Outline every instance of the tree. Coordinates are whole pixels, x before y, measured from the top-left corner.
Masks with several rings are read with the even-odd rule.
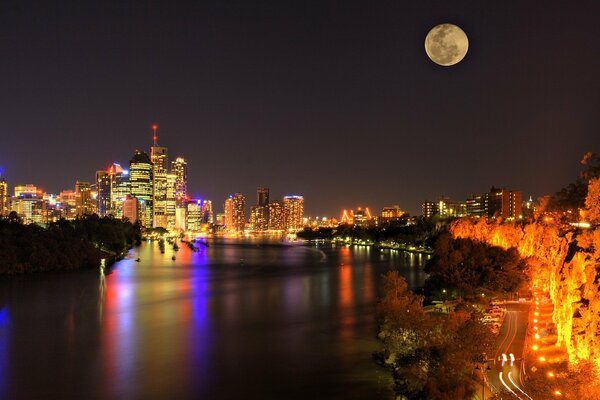
[[[589,181],[588,190],[587,196],[585,202],[585,206],[584,217],[591,223],[595,225],[600,224],[600,178],[596,178]]]

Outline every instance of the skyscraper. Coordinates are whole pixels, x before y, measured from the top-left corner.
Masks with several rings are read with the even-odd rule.
[[[8,185],[4,178],[0,176],[0,216],[8,215],[9,214],[9,210],[8,199],[9,199],[8,192]]]
[[[168,147],[159,146],[157,132],[158,127],[153,125],[154,134],[153,139],[153,144],[151,148],[150,156],[152,165],[153,175],[152,181],[153,197],[153,227],[161,227],[168,228],[167,203],[167,192],[168,156]]]
[[[176,160],[171,163],[171,173],[175,174],[176,178],[175,191],[176,198],[178,205],[184,205],[187,194],[187,164],[186,160],[182,157],[177,157]]]
[[[239,233],[245,230],[246,217],[245,216],[245,197],[240,193],[235,193],[234,195],[230,195],[228,199],[226,199],[224,206],[226,231],[233,232]]]
[[[96,173],[97,202],[97,208],[99,216],[103,217],[109,214],[110,210],[111,200],[111,187],[110,176],[106,170],[98,170]]]
[[[75,201],[76,215],[80,216],[88,214],[92,214],[94,212],[93,199],[91,190],[91,186],[89,182],[83,182],[77,181],[75,189]]]
[[[135,197],[128,195],[123,202],[123,207],[122,218],[125,219],[134,224],[137,222],[140,216],[140,209],[138,200]]]
[[[269,215],[268,224],[268,230],[273,231],[282,231],[285,229],[284,206],[282,201],[274,201],[268,204],[268,210]]]
[[[147,227],[152,227],[153,223],[152,219],[153,215],[153,166],[148,154],[142,151],[137,150],[130,162],[129,175],[130,187],[131,195],[136,197],[140,203],[140,210],[142,226]]]
[[[304,204],[304,200],[303,196],[295,195],[290,195],[284,197],[283,201],[285,230],[289,232],[295,232],[303,228]]]

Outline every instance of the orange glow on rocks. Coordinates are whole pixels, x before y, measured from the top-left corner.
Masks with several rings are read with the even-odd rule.
[[[482,220],[459,219],[452,224],[451,229],[453,236],[475,240],[507,249],[515,246],[521,256],[528,259],[530,270],[530,279],[532,286],[548,292],[554,307],[552,318],[557,330],[557,345],[565,345],[570,361],[591,360],[600,368],[600,273],[595,272],[600,270],[600,229],[578,231],[554,224],[542,223],[533,223],[525,225],[489,222]]]

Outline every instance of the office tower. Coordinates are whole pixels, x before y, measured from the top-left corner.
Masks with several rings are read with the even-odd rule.
[[[267,219],[268,211],[268,205],[256,205],[251,207],[250,220],[250,230],[258,232],[266,231],[268,228],[268,217]]]
[[[282,231],[285,229],[284,206],[282,201],[274,201],[268,204],[268,212],[269,216],[268,223],[268,230],[273,231]]]
[[[176,228],[176,175],[169,172],[166,176],[166,185],[165,202],[166,228],[171,230]]]
[[[269,202],[269,189],[267,188],[266,188],[261,187],[257,188],[257,205],[260,206],[266,206]]]
[[[187,223],[187,230],[192,231],[200,231],[202,223],[202,201],[200,200],[187,201],[187,216],[188,214]]]
[[[522,193],[519,191],[515,191],[492,187],[489,192],[485,194],[485,200],[484,200],[487,216],[491,218],[495,217],[510,218],[518,218],[522,216]]]
[[[137,222],[140,217],[140,206],[137,198],[128,194],[123,201],[122,218],[125,219],[134,224]]]
[[[304,197],[297,195],[289,195],[283,197],[284,218],[285,230],[289,232],[294,232],[303,229],[304,203]]]
[[[77,181],[75,189],[75,201],[76,215],[78,216],[89,215],[94,213],[94,201],[91,189],[91,184],[88,182],[83,182]]]
[[[8,202],[9,198],[8,189],[8,185],[6,181],[0,175],[0,216],[5,216],[9,214],[9,206]]]
[[[231,195],[226,199],[224,203],[224,225],[227,231],[233,231],[234,229],[233,207],[234,203]]]
[[[210,200],[204,200],[202,204],[202,223],[206,223],[211,224],[213,223],[213,212],[212,201]]]
[[[429,218],[434,216],[447,217],[461,217],[467,215],[467,204],[464,202],[459,202],[453,201],[448,198],[444,197],[440,197],[436,202],[432,202],[426,201],[422,203],[422,210],[423,216]]]
[[[245,231],[245,225],[246,221],[245,214],[245,197],[240,193],[235,193],[234,195],[230,195],[228,199],[226,199],[224,206],[225,218],[225,222],[226,230],[237,233]]]
[[[175,174],[176,178],[175,189],[176,199],[179,205],[184,205],[187,194],[187,163],[185,159],[181,157],[177,157],[176,160],[171,163],[171,173]]]
[[[391,205],[393,206],[383,207],[381,213],[381,222],[388,222],[398,220],[402,219],[401,218],[405,213],[400,207],[399,205]]]
[[[485,202],[484,196],[480,194],[473,194],[466,199],[466,215],[468,216],[481,217],[486,215]]]
[[[140,216],[143,227],[153,227],[153,166],[147,153],[137,150],[130,162],[129,175],[130,189],[131,195],[137,198],[140,204]]]
[[[153,143],[150,154],[153,172],[152,189],[153,187],[153,227],[159,227],[166,228],[168,227],[167,204],[167,192],[168,156],[168,147],[158,146],[157,127],[155,124],[153,127],[154,132]]]
[[[106,170],[99,170],[96,172],[97,204],[98,216],[103,217],[109,215],[111,204],[111,185],[110,176]]]
[[[35,185],[31,184],[27,184],[25,185],[18,185],[14,187],[14,197],[18,197],[22,195],[41,195],[42,191],[38,189]]]
[[[72,220],[76,218],[77,215],[76,210],[76,192],[72,190],[62,190],[56,199],[49,199],[50,204],[54,203],[54,207],[60,211],[60,216],[68,220]]]

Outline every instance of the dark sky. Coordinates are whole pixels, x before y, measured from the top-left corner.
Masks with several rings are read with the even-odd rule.
[[[413,213],[420,212],[420,202],[443,194],[461,200],[469,193],[487,191],[491,185],[503,186],[536,196],[554,191],[575,178],[584,151],[600,151],[600,1],[450,1],[352,0],[147,2],[141,1],[51,1],[3,0],[0,4],[0,163],[10,184],[31,182],[51,192],[74,187],[75,180],[93,180],[94,172],[115,161],[127,164],[135,148],[149,149],[152,123],[160,124],[160,144],[168,146],[171,156],[184,155],[189,161],[190,193],[214,200],[219,212],[225,195],[242,190],[254,203],[256,186],[269,186],[273,197],[295,192],[305,195],[307,213],[337,215],[342,208],[366,205],[374,209],[396,203]],[[465,60],[453,67],[438,67],[427,58],[422,44],[429,29],[443,21],[457,24],[469,35],[470,47]]]

